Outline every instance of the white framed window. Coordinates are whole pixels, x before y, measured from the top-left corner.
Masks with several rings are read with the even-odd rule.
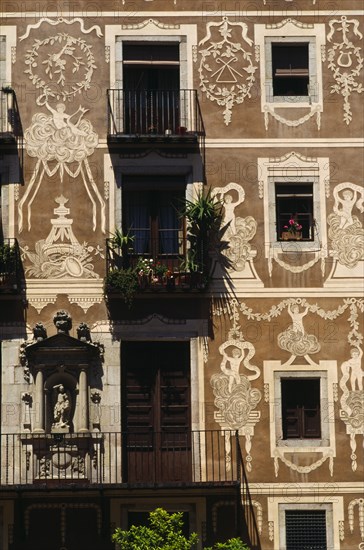
[[[265,52],[265,84],[266,100],[271,103],[283,103],[284,105],[298,103],[318,103],[319,93],[317,74],[316,47],[316,39],[313,37],[280,37],[267,37],[264,44]]]
[[[278,447],[326,447],[330,445],[330,434],[329,429],[330,415],[328,393],[327,371],[314,371],[304,370],[302,366],[299,371],[293,370],[274,371],[274,390],[275,412],[274,416],[275,428],[275,442]]]
[[[277,24],[255,24],[255,43],[259,46],[260,56],[261,98],[263,113],[267,104],[273,104],[277,107],[297,107],[318,105],[322,112],[322,84],[321,49],[325,42],[325,24],[304,24],[289,18]]]
[[[333,517],[332,504],[279,504],[279,511],[280,539],[280,549],[289,550],[303,550],[306,548],[312,550],[333,550],[332,515]]]
[[[264,227],[266,258],[270,257],[272,248],[282,249],[282,234],[291,216],[302,225],[302,237],[297,246],[301,252],[317,252],[321,253],[327,249],[326,215],[326,197],[328,193],[329,173],[329,159],[325,157],[317,158],[307,158],[295,152],[292,152],[280,158],[258,158],[259,182],[260,197],[263,201],[265,222]]]
[[[336,361],[320,361],[316,364],[298,364],[282,363],[278,361],[264,361],[264,382],[269,395],[270,419],[270,444],[271,456],[276,460],[280,459],[290,467],[290,456],[294,453],[319,453],[332,459],[336,454],[336,445],[334,415],[334,386],[337,382],[337,368]],[[317,392],[315,396],[299,395],[298,387],[300,383],[301,390]],[[302,424],[303,420],[298,417],[306,413],[306,430]],[[287,399],[287,391],[291,391],[295,387],[296,398],[293,394]]]

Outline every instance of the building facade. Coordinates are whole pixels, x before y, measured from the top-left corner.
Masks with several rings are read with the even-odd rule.
[[[363,275],[364,271],[363,106],[362,101],[364,10],[361,1],[291,0],[125,0],[97,2],[14,2],[3,0],[0,21],[0,286],[1,396],[0,549],[9,550],[110,550],[112,530],[143,521],[156,506],[184,513],[186,532],[198,532],[201,548],[239,535],[255,550],[345,550],[364,549],[363,450]]]

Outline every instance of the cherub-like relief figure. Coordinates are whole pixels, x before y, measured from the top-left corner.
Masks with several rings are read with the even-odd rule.
[[[235,384],[240,384],[240,372],[239,374],[240,365],[244,357],[243,352],[239,347],[234,347],[232,351],[232,356],[229,356],[223,349],[223,359],[220,366],[222,372],[228,376],[229,382],[228,389],[231,394],[233,386],[235,380]],[[228,363],[231,367],[227,368]]]
[[[361,366],[361,362],[363,355],[363,351],[359,346],[352,348],[350,353],[351,357],[350,359],[342,363],[341,368],[344,377],[346,381],[350,377],[351,390],[354,391],[356,390],[356,386],[359,391],[363,391],[363,383],[364,371]]]
[[[249,242],[254,236],[256,232],[257,223],[251,215],[244,218],[235,216],[235,211],[238,206],[244,202],[245,196],[244,190],[238,183],[231,182],[224,187],[217,187],[212,190],[212,195],[223,202],[223,217],[222,222],[223,238],[228,246],[222,253],[228,259],[229,267],[237,271],[243,271],[246,263],[254,257],[254,253]]]
[[[306,314],[307,314],[309,307],[307,306],[303,312],[299,312],[299,306],[296,304],[289,304],[288,308],[288,312],[290,315],[293,323],[291,327],[292,331],[303,335],[305,332],[303,324],[303,319]]]
[[[335,201],[333,208],[333,212],[328,217],[328,222],[329,228],[328,235],[331,240],[332,256],[341,264],[353,269],[360,261],[364,259],[364,232],[361,221],[354,213],[355,207],[360,213],[364,213],[364,188],[349,182],[338,184],[334,189],[333,194]]]
[[[235,212],[235,208],[244,201],[245,195],[243,188],[239,185],[232,182],[223,188],[216,188],[212,191],[212,195],[223,201],[223,217],[222,224],[226,229],[229,234],[236,234],[237,230],[236,227]],[[237,200],[234,200],[233,195],[229,192],[233,190],[237,193]]]
[[[79,135],[86,136],[87,134],[84,130],[80,130],[78,127],[83,116],[88,110],[80,107],[73,114],[69,115],[65,112],[67,106],[63,103],[58,103],[56,106],[56,110],[52,108],[46,100],[45,105],[50,112],[51,112],[54,126],[59,130],[63,128],[69,128],[74,135]],[[80,113],[77,122],[73,123],[72,124],[71,120],[77,113]]]
[[[357,191],[346,188],[342,193],[342,198],[335,188],[335,192],[334,190],[335,204],[333,210],[340,218],[339,229],[344,229],[354,223],[352,215],[352,210],[357,199]],[[359,201],[358,209],[360,206],[360,199]]]
[[[69,392],[67,392],[62,384],[55,385],[53,388],[57,395],[53,411],[54,422],[52,428],[63,428],[69,426],[69,420],[71,405],[70,401]]]
[[[278,335],[278,344],[280,348],[285,350],[296,356],[303,356],[320,351],[320,345],[315,335],[306,333],[303,323],[303,319],[307,314],[309,310],[309,306],[306,306],[303,311],[300,311],[300,306],[301,300],[296,300],[298,302],[290,301],[287,307],[287,310],[292,320],[292,324],[284,331]]]

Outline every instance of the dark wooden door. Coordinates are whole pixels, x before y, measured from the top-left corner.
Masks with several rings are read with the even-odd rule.
[[[138,482],[147,483],[153,482],[188,481],[191,475],[190,416],[190,362],[188,342],[147,342],[125,342],[122,347],[122,366],[124,374],[123,397],[124,408],[123,421],[126,435],[124,449],[124,476],[129,483]]]

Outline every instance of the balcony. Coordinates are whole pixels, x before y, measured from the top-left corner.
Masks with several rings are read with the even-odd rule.
[[[172,151],[194,152],[203,151],[204,145],[205,131],[196,90],[132,90],[111,89],[107,90],[108,113],[108,145],[114,147],[168,150]]]
[[[134,282],[136,293],[168,293],[201,292],[206,291],[208,284],[208,274],[202,262],[203,255],[202,250],[196,252],[193,262],[188,260],[188,248],[189,244],[187,238],[179,236],[179,230],[173,238],[174,243],[167,239],[161,240],[161,236],[148,242],[148,253],[137,252],[132,248],[115,246],[112,239],[106,239],[107,274],[105,284],[105,290],[108,295],[113,294],[123,293],[123,288],[118,283],[124,278]]]
[[[0,91],[0,146],[14,146],[22,136],[22,130],[20,121],[19,110],[15,92],[11,87],[3,87]]]
[[[16,239],[4,239],[0,245],[0,294],[12,294],[19,293],[21,289],[21,262],[19,245]]]
[[[243,466],[238,437],[236,432],[214,430],[210,431],[172,431],[154,432],[135,429],[132,433],[114,432],[28,434],[1,434],[1,461],[0,486],[51,486],[74,483],[79,487],[105,485],[143,486],[180,484],[239,485],[243,475]],[[229,456],[225,455],[229,447]]]

